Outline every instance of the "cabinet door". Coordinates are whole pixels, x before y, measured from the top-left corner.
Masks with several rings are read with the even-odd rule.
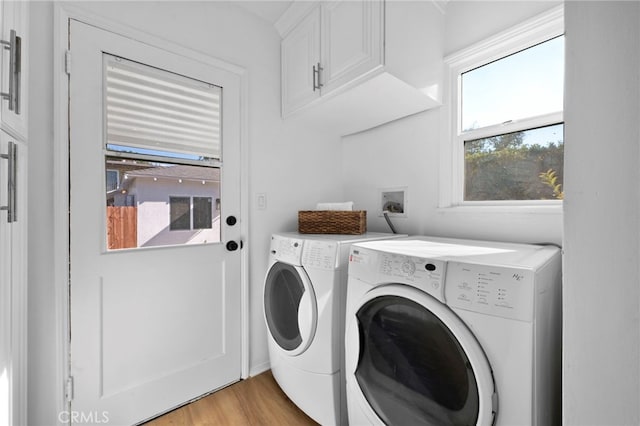
[[[1,35],[3,43],[0,65],[0,91],[4,94],[10,94],[18,100],[11,105],[8,99],[1,99],[0,114],[2,129],[23,140],[27,139],[28,68],[27,64],[28,56],[28,2],[18,1],[2,1],[2,28]],[[12,48],[16,49],[14,56],[14,68],[12,73],[12,52],[4,42],[12,42],[11,32],[14,31],[16,43]],[[12,80],[16,82],[11,85]]]
[[[26,195],[23,191],[26,187],[25,146],[0,130],[0,152],[3,156],[0,160],[0,206],[5,207],[11,206],[11,222],[9,218],[9,212],[4,210],[0,211],[0,365],[5,380],[0,380],[0,418],[0,424],[26,424],[26,311]],[[8,186],[10,178],[14,183],[17,193],[12,202],[9,201],[10,195],[15,191]],[[10,168],[7,154],[11,154],[12,165]],[[13,148],[8,148],[11,143]]]
[[[343,0],[322,4],[322,63],[323,69],[321,75],[323,95],[352,81],[383,64],[384,15],[383,10],[384,4],[382,0]]]
[[[313,87],[318,75],[314,75],[314,69],[320,61],[320,8],[314,8],[283,40],[281,45],[282,65],[282,112],[284,116],[307,104],[320,96],[320,91]]]
[[[11,235],[11,224],[7,221],[7,211],[0,211],[0,367],[5,375],[5,369],[11,365],[11,355],[10,351],[11,345]],[[10,380],[0,380],[0,415],[0,424],[7,425],[12,424],[10,416],[11,409],[10,404],[10,399],[4,396],[11,394],[10,384]],[[6,206],[8,201],[7,190],[8,167],[6,159],[0,159],[0,206]],[[7,154],[7,143],[0,131],[0,154]]]

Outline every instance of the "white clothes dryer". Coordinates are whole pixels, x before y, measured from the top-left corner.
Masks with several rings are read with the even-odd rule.
[[[560,423],[561,379],[561,254],[557,247],[421,237],[411,237],[392,241],[358,243],[351,247],[348,283],[345,348],[345,367],[349,424],[425,425],[533,425],[546,426]]]
[[[368,233],[360,235],[348,235],[282,233],[272,235],[269,264],[264,285],[264,311],[268,332],[268,344],[272,373],[279,385],[292,401],[313,419],[323,425],[346,424],[347,420],[344,378],[344,322],[348,258],[350,245],[357,242],[403,237],[399,235],[380,233]]]

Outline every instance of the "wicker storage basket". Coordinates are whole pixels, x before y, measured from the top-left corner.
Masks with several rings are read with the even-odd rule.
[[[358,211],[341,211],[320,210],[316,211],[298,211],[298,232],[306,234],[345,234],[358,235],[366,232],[366,211],[362,210]]]

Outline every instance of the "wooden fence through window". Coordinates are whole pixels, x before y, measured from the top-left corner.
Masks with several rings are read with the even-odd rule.
[[[133,248],[137,247],[137,207],[107,206],[107,235],[108,249],[114,249]]]

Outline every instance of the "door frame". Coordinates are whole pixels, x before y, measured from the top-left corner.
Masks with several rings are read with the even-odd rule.
[[[162,40],[156,36],[98,16],[75,5],[54,3],[53,75],[53,98],[54,102],[53,121],[54,130],[53,141],[53,159],[54,207],[53,212],[54,232],[54,278],[56,322],[56,358],[55,362],[57,387],[55,395],[58,426],[68,417],[59,415],[70,409],[67,397],[67,384],[70,368],[70,298],[69,255],[70,250],[69,231],[69,133],[68,129],[69,117],[69,77],[65,71],[66,54],[69,44],[69,20],[73,19],[132,39],[224,70],[237,75],[240,80],[240,100],[241,204],[241,217],[240,224],[241,240],[247,243],[249,234],[248,147],[248,74],[245,68],[221,60],[189,49],[183,46]],[[244,248],[241,252],[241,367],[241,378],[247,378],[249,374],[249,320],[248,245],[244,243]]]

